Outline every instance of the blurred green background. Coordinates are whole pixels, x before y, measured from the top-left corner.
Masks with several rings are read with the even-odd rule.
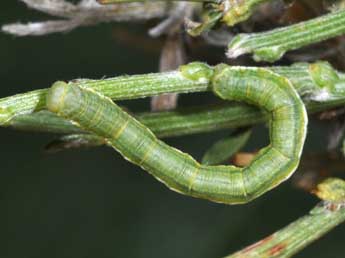
[[[248,205],[228,206],[191,198],[172,192],[145,172],[125,160],[110,148],[101,148],[89,150],[68,151],[56,154],[45,154],[42,147],[52,139],[53,135],[18,132],[1,128],[0,133],[0,172],[0,257],[11,258],[71,257],[76,258],[96,257],[100,258],[117,257],[141,258],[165,257],[220,258],[268,235],[303,215],[319,201],[315,197],[294,188],[289,181]],[[47,87],[57,80],[66,80],[78,78],[99,78],[125,74],[157,72],[160,42],[146,37],[146,27],[140,24],[104,24],[99,26],[78,29],[68,34],[54,34],[49,36],[17,38],[0,33],[0,97],[35,89]],[[306,249],[295,257],[345,257],[344,239],[345,227],[340,226],[329,234]],[[195,158],[200,159],[204,151],[216,140],[224,136],[226,131],[182,137],[165,139],[168,143],[192,154]],[[23,22],[48,19],[45,15],[28,9],[17,0],[2,2],[0,14],[0,24],[19,21]],[[321,150],[326,144],[324,126],[318,123],[310,123],[306,150]],[[266,143],[267,131],[259,128],[252,137],[247,149],[253,151]],[[127,31],[148,42],[130,44],[121,37],[117,37],[116,31]],[[133,110],[148,110],[149,99],[125,102]],[[205,95],[181,96],[181,104],[199,104]]]

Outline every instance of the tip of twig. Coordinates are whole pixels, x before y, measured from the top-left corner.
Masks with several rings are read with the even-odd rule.
[[[230,48],[228,50],[227,48],[226,54],[225,52],[227,58],[233,59],[246,53],[246,50],[242,48]]]
[[[14,24],[4,25],[1,27],[1,31],[5,33],[17,36],[25,36],[29,35],[28,30],[28,29],[27,25],[22,24],[18,23]]]
[[[53,32],[52,28],[55,23],[58,25],[59,21],[54,21],[50,22],[48,21],[46,22],[37,22],[24,24],[20,23],[8,24],[1,27],[2,32],[17,36],[39,36],[47,34]],[[58,26],[54,26],[57,27],[58,29]]]

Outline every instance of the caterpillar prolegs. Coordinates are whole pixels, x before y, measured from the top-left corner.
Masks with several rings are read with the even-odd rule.
[[[242,168],[231,166],[208,166],[200,164],[189,155],[169,146],[160,140],[146,127],[120,108],[109,99],[92,90],[61,82],[55,83],[49,91],[47,97],[47,108],[65,118],[71,120],[84,129],[105,138],[109,145],[113,147],[132,163],[140,166],[175,191],[188,195],[217,202],[229,204],[244,203],[254,199],[287,179],[295,170],[298,165],[306,135],[307,117],[304,104],[288,79],[264,68],[233,67],[222,64],[212,68],[200,63],[192,63],[181,68],[184,75],[195,80],[210,79],[210,86],[213,92],[222,99],[237,101],[243,101],[258,106],[270,114],[269,128],[270,134],[270,144],[259,152],[249,166]]]

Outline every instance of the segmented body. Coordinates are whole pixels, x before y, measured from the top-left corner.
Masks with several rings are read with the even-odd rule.
[[[228,204],[245,203],[257,197],[287,179],[295,170],[298,165],[306,134],[307,117],[305,107],[299,96],[288,79],[263,68],[232,67],[224,65],[216,66],[214,70],[196,69],[194,64],[184,66],[184,74],[201,79],[200,72],[211,78],[210,86],[215,94],[225,100],[243,101],[257,106],[270,113],[270,145],[260,151],[250,165],[244,168],[240,168],[233,166],[208,166],[200,164],[189,155],[169,146],[160,140],[146,127],[120,108],[109,99],[93,91],[61,82],[56,83],[50,90],[47,96],[47,106],[49,110],[63,117],[73,121],[83,128],[106,139],[110,145],[118,151],[128,160],[140,166],[175,191],[188,195]]]

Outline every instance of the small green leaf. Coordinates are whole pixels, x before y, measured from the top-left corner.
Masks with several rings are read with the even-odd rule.
[[[246,143],[248,141],[251,134],[251,130],[247,128],[247,130],[237,133],[233,134],[228,137],[214,143],[212,147],[207,150],[202,159],[202,164],[211,165],[215,165],[219,164],[223,162],[229,158],[234,154],[240,150]]]

